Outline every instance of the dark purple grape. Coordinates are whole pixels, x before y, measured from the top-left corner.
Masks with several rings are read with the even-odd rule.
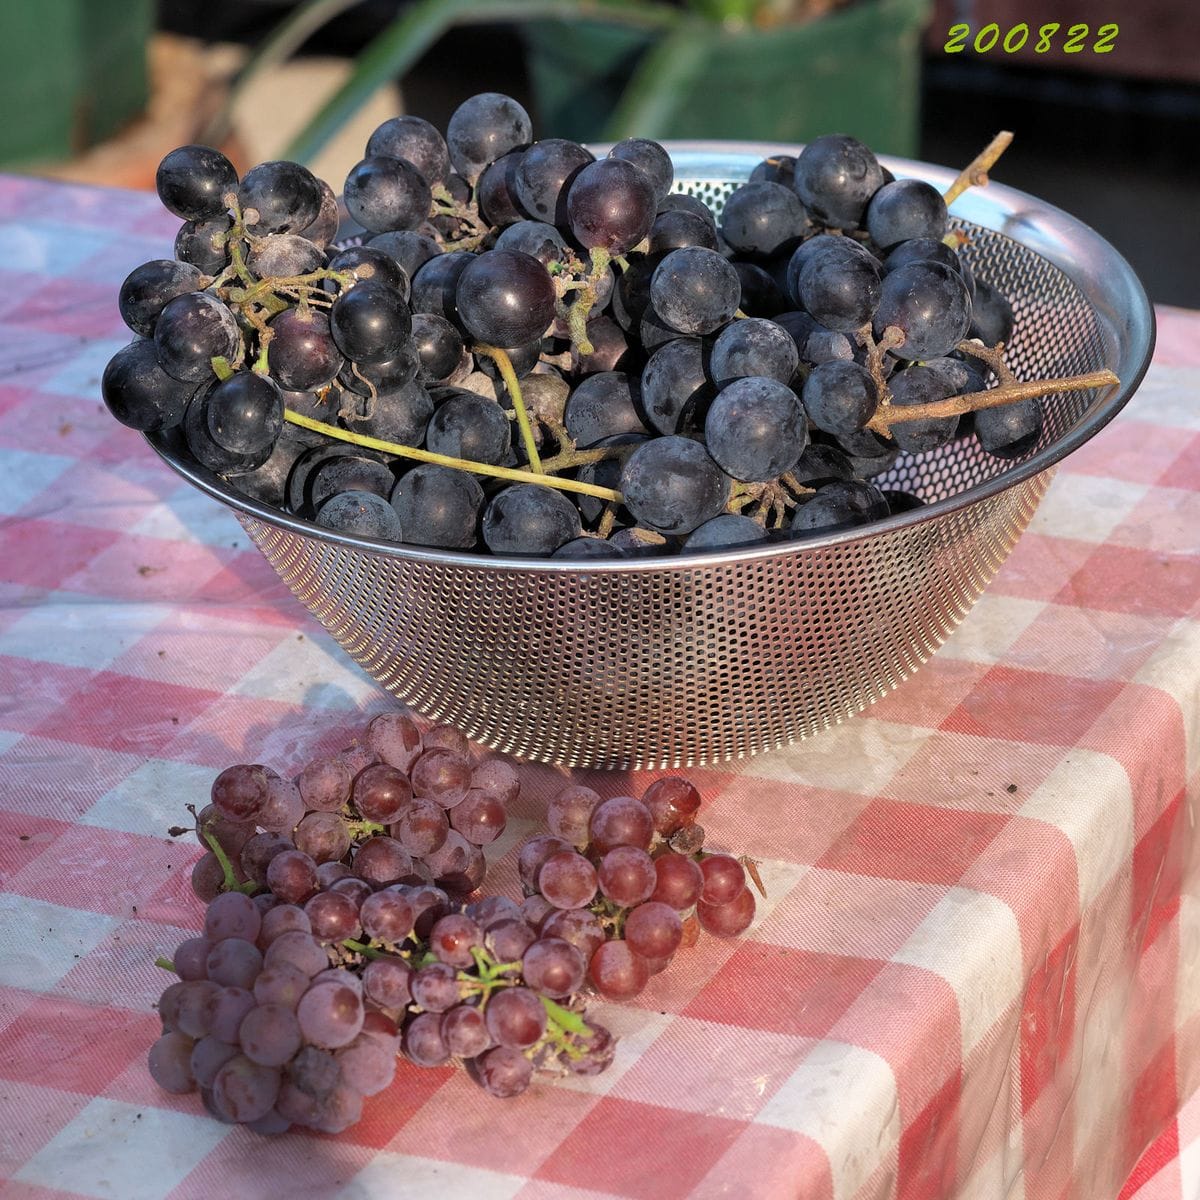
[[[686,247],[697,246],[716,251],[718,247],[718,237],[710,219],[706,219],[691,212],[681,211],[667,211],[656,216],[649,234],[649,255],[661,257],[673,250]]]
[[[154,341],[139,339],[120,349],[106,365],[101,382],[102,398],[111,415],[124,425],[139,431],[149,432],[176,427],[183,419],[197,385],[176,379],[165,372],[159,362]]]
[[[215,296],[202,292],[190,292],[174,297],[163,307],[155,326],[154,343],[160,365],[167,374],[179,380],[196,383],[211,380],[214,374],[212,363],[213,357],[234,358],[239,342],[237,324],[231,311]]]
[[[618,142],[609,150],[608,157],[628,161],[640,169],[650,180],[654,190],[655,203],[661,205],[668,195],[674,179],[674,168],[670,156],[663,146],[650,139],[631,137]]]
[[[1015,325],[1013,310],[1007,298],[992,285],[983,280],[976,280],[969,337],[977,338],[990,348],[1002,343],[1006,345],[1011,341]]]
[[[223,215],[196,222],[188,221],[183,224],[175,237],[173,249],[175,257],[181,261],[192,265],[207,275],[216,276],[229,264],[230,257],[226,236],[232,227],[232,218]]]
[[[722,470],[736,479],[747,481],[768,481],[788,471],[798,460],[808,442],[808,427],[804,409],[794,392],[783,383],[763,377],[751,377],[736,380],[720,391],[708,411],[705,422],[705,435],[708,452]]]
[[[443,317],[432,313],[416,313],[413,317],[411,337],[419,360],[418,380],[423,383],[442,383],[449,379],[462,362],[464,350],[463,339],[457,328]]]
[[[915,238],[928,238],[939,240],[945,235],[947,227],[947,208],[940,192],[925,181],[914,179],[902,179],[882,185],[872,197],[866,210],[866,227],[871,238],[882,249],[889,249],[899,243]]]
[[[284,403],[279,387],[273,380],[250,371],[241,371],[211,386],[206,396],[205,409],[208,434],[223,449],[237,455],[254,456],[273,448],[282,428]]]
[[[749,545],[767,540],[769,535],[766,529],[751,518],[735,514],[724,513],[705,522],[686,537],[681,550],[692,552]]]
[[[135,268],[124,280],[119,291],[118,306],[122,318],[130,329],[146,338],[152,337],[158,315],[169,301],[179,295],[200,290],[201,271],[191,264],[174,260],[159,259],[147,262]]]
[[[483,538],[489,549],[496,554],[529,555],[550,555],[562,545],[580,536],[582,528],[578,509],[561,492],[537,484],[514,484],[503,489],[488,504],[482,523]]]
[[[831,250],[809,257],[795,278],[795,298],[813,318],[828,329],[841,333],[851,333],[868,324],[879,303],[882,289],[878,266],[872,258],[864,254],[847,254]]]
[[[563,544],[550,557],[578,560],[601,559],[616,559],[628,557],[627,552],[613,542],[590,535],[585,535]]]
[[[372,493],[357,491],[346,491],[337,494],[324,502],[315,514],[315,523],[331,530],[356,536],[399,542],[403,541],[403,531],[398,517],[387,501]]]
[[[730,480],[699,443],[677,436],[667,436],[654,439],[638,447],[626,462],[621,477],[626,506],[640,524],[663,534],[687,534],[722,511],[729,497]]]
[[[309,856],[298,850],[286,850],[272,857],[267,869],[267,885],[284,903],[301,904],[317,891],[319,885],[316,874],[316,864]]]
[[[455,251],[434,257],[417,269],[412,278],[411,306],[413,312],[425,312],[440,316],[458,325],[458,312],[456,300],[458,282],[465,269],[476,260],[477,256],[463,251]]]
[[[354,902],[356,909],[372,894],[372,888],[370,884],[354,875],[350,874],[344,864],[325,863],[318,867],[318,877],[329,891],[346,895]],[[332,883],[325,884],[323,873],[330,874],[342,871]]]
[[[974,280],[965,262],[953,248],[940,239],[928,238],[914,238],[897,245],[891,249],[883,263],[883,270],[886,274],[900,267],[916,262],[935,261],[949,267],[963,277],[969,292],[974,292]]]
[[[330,185],[322,179],[317,180],[321,193],[321,204],[317,217],[310,223],[297,231],[299,235],[321,248],[326,249],[335,238],[340,224],[340,216],[337,199]]]
[[[774,321],[756,318],[733,321],[722,331],[713,344],[708,370],[718,387],[723,387],[734,380],[754,376],[768,377],[786,385],[791,382],[799,365],[799,356],[794,339]]]
[[[856,139],[847,135],[834,134],[816,138],[805,146],[797,157],[793,180],[794,188],[806,208],[822,223],[840,229],[856,229],[863,223],[867,203],[884,182],[881,166],[872,151]]]
[[[193,396],[185,411],[182,426],[182,430],[188,451],[195,460],[212,471],[221,474],[243,474],[262,466],[269,458],[273,448],[269,444],[253,455],[239,454],[225,449],[214,440],[209,430],[207,411],[207,400],[208,388],[202,386]]]
[[[703,342],[696,338],[680,338],[660,347],[652,354],[643,371],[641,379],[641,401],[647,421],[662,434],[676,434],[711,399],[713,392],[706,368],[708,356]]]
[[[210,903],[205,914],[204,935],[213,945],[228,938],[237,938],[252,943],[256,941],[261,925],[262,917],[251,898],[240,892],[224,892]]]
[[[269,325],[272,335],[268,355],[271,375],[284,390],[305,392],[321,387],[331,382],[342,367],[344,360],[331,335],[328,315],[317,310],[290,309],[276,316]]]
[[[572,181],[582,168],[595,160],[594,155],[576,142],[557,138],[548,138],[535,143],[522,153],[516,167],[513,181],[516,203],[531,217],[556,225],[567,224],[566,196]]]
[[[221,986],[247,990],[251,988],[262,967],[263,955],[254,943],[237,937],[230,937],[212,944],[205,960],[205,973],[210,981]]]
[[[805,383],[802,398],[809,419],[816,428],[835,435],[848,434],[863,429],[876,413],[879,402],[878,390],[869,372],[856,363],[843,360],[833,360],[814,367]]]
[[[442,249],[434,239],[418,231],[403,230],[385,232],[371,237],[366,244],[368,248],[378,250],[386,254],[400,266],[411,281],[420,267],[429,261],[442,255]]]
[[[386,156],[405,160],[413,165],[430,184],[443,182],[450,173],[450,159],[446,143],[439,131],[429,122],[417,116],[403,115],[386,120],[373,131],[366,145],[366,155],[371,156]]]
[[[766,270],[755,264],[734,261],[733,266],[738,275],[741,288],[740,309],[750,317],[767,318],[775,316],[789,306],[780,287]]]
[[[340,251],[329,261],[328,270],[351,274],[354,278],[346,287],[352,288],[362,281],[370,280],[385,284],[400,293],[407,303],[411,290],[410,277],[394,258],[383,250],[369,246],[351,246]]]
[[[411,330],[411,313],[401,293],[381,282],[367,279],[336,299],[330,311],[330,328],[334,341],[345,356],[357,362],[377,363],[394,358],[408,340]]]
[[[344,200],[351,217],[366,229],[375,233],[397,230],[414,230],[429,216],[432,203],[430,185],[418,169],[406,160],[383,155],[369,155],[352,168],[345,179]]]
[[[294,162],[272,161],[255,166],[244,177],[238,190],[242,212],[252,208],[258,215],[257,219],[246,223],[247,231],[256,235],[300,230],[309,225],[319,216],[322,204],[322,192],[319,182],[307,168]]]
[[[459,276],[456,292],[456,303],[459,318],[470,334],[479,341],[502,347],[523,345],[543,335],[554,318],[556,296],[553,283],[544,265],[528,254],[510,250],[493,250],[475,256]]]
[[[883,279],[879,303],[874,316],[875,337],[881,338],[887,329],[894,327],[904,334],[904,342],[890,351],[897,357],[913,361],[948,355],[965,336],[970,326],[972,309],[970,295],[961,275],[941,263],[924,261],[911,263],[891,271]]]
[[[434,411],[434,404],[426,388],[414,380],[393,387],[379,388],[374,399],[373,408],[369,416],[355,414],[343,417],[343,424],[351,430],[400,445],[419,446],[424,442],[427,428]],[[375,464],[384,470],[372,473],[375,485],[365,488],[387,498],[395,480],[389,468],[380,463]]]
[[[811,497],[796,509],[791,526],[792,534],[829,533],[862,525],[888,516],[887,504],[876,487],[857,480],[833,481],[822,487]]]
[[[991,455],[1004,459],[1020,458],[1034,448],[1040,437],[1044,423],[1043,409],[1038,399],[1031,398],[1014,403],[978,411],[974,415],[974,430],[983,449]],[[903,428],[902,424],[896,427],[897,432]]]
[[[554,225],[532,220],[521,220],[506,227],[497,238],[494,248],[498,250],[509,250],[528,254],[546,266],[552,262],[565,260],[568,253],[566,243]]]
[[[779,183],[767,182],[749,182],[736,189],[727,199],[721,220],[721,231],[729,245],[740,253],[768,257],[787,249],[801,238],[808,223],[807,213],[794,190]]]
[[[574,178],[567,194],[567,215],[572,234],[585,249],[603,249],[614,255],[625,254],[648,235],[655,215],[656,199],[654,183],[646,173],[632,163],[620,158],[611,158],[587,164]]]
[[[648,432],[641,418],[641,388],[638,380],[620,372],[602,372],[587,376],[572,392],[565,406],[564,423],[569,435],[579,448],[594,447],[604,439],[624,434],[644,434]]]
[[[498,93],[488,92],[474,95],[460,105],[451,116],[447,128],[446,140],[450,159],[455,169],[470,182],[474,182],[486,166],[514,148],[528,144],[532,139],[532,123],[527,112],[517,101]]]
[[[779,154],[770,156],[759,163],[752,170],[749,178],[751,182],[770,182],[784,185],[790,188],[794,185],[795,156]]]
[[[480,510],[484,500],[483,490],[473,477],[465,472],[433,464],[421,464],[402,476],[391,493],[391,502],[399,517],[407,543],[417,545],[470,549],[476,545]]]
[[[922,364],[915,364],[895,373],[888,382],[892,405],[897,408],[938,402],[947,399],[955,393],[953,383],[945,371]],[[947,417],[897,422],[889,427],[889,432],[901,449],[909,453],[921,453],[947,444],[953,439],[958,423],[958,415]]]
[[[716,231],[716,219],[708,205],[698,197],[684,193],[671,193],[663,198],[657,205],[657,214],[672,211],[682,211],[692,213],[710,222]]]
[[[475,195],[480,214],[492,227],[505,227],[523,219],[524,213],[516,201],[516,172],[526,148],[522,147],[510,151],[486,167],[478,180]]]
[[[237,172],[226,156],[214,148],[200,145],[187,145],[172,150],[161,161],[156,172],[156,188],[159,198],[167,209],[186,220],[199,220],[224,214],[228,208],[224,198],[238,189]]]
[[[670,252],[655,269],[650,284],[651,301],[656,312],[670,328],[689,335],[711,333],[731,319],[737,309],[741,293],[741,286],[736,271],[719,253],[700,247],[686,247]]]
[[[426,429],[426,447],[432,452],[470,461],[492,464],[502,464],[511,447],[511,423],[502,408],[493,400],[465,390],[448,389],[449,398],[442,400],[435,409]]]
[[[224,817],[235,822],[250,823],[255,822],[267,804],[269,788],[269,777],[265,768],[258,764],[236,764],[221,771],[214,780],[210,793],[211,803]]]
[[[262,279],[271,278],[285,278],[310,274],[325,265],[326,257],[324,251],[298,234],[278,233],[269,235],[252,245],[247,255],[247,263],[252,273]]]

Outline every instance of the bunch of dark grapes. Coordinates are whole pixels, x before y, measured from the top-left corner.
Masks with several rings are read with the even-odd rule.
[[[602,800],[593,789],[571,784],[551,799],[547,809],[548,833],[533,837],[520,848],[519,873],[526,896],[523,906],[526,922],[542,937],[562,938],[576,947],[586,965],[588,981],[601,996],[617,1001],[641,993],[650,976],[665,970],[679,948],[694,945],[701,929],[719,937],[735,937],[747,929],[755,916],[755,902],[742,861],[728,854],[703,852],[704,830],[695,820],[702,800],[694,784],[680,777],[667,777],[654,782],[640,799],[623,795]]]
[[[1024,456],[1042,436],[1042,406],[1028,394],[1007,398],[1015,382],[1001,355],[1014,330],[1013,306],[960,257],[942,196],[925,181],[893,178],[866,146],[846,135],[817,138],[797,156],[765,159],[719,208],[671,190],[675,171],[662,145],[629,138],[600,158],[568,139],[534,140],[530,117],[513,99],[489,92],[469,98],[451,117],[445,135],[413,115],[385,121],[343,183],[344,215],[331,188],[298,163],[266,162],[241,177],[217,150],[186,145],[162,160],[157,185],[164,204],[183,220],[173,258],[139,265],[121,286],[120,312],[137,337],[108,363],[102,393],[116,419],[142,431],[176,431],[176,444],[247,497],[344,533],[427,547],[592,559],[705,550],[817,534],[862,524],[921,505],[919,497],[878,484],[899,458],[973,435],[990,455]]]
[[[612,1062],[616,1039],[584,1009],[589,990],[613,1000],[634,995],[703,929],[729,937],[746,929],[755,911],[741,863],[725,854],[703,855],[698,790],[683,778],[660,779],[638,800],[626,796],[603,801],[588,787],[568,786],[548,803],[548,834],[529,840],[518,855],[525,900],[479,894],[487,866],[481,848],[499,836],[521,784],[516,768],[500,757],[471,758],[464,735],[448,725],[424,729],[399,709],[374,718],[360,743],[312,761],[292,780],[256,764],[238,764],[219,773],[194,829],[208,851],[192,872],[193,889],[207,905],[203,933],[184,941],[162,965],[178,976],[158,1002],[164,1031],[149,1053],[150,1075],[171,1093],[199,1092],[211,1115],[273,1135],[296,1125],[334,1134],[359,1120],[364,1100],[393,1082],[398,1052],[423,1068],[458,1062],[489,1095],[518,1096],[537,1075],[597,1074]]]
[[[406,711],[393,711],[374,718],[361,742],[339,753],[313,760],[292,780],[258,764],[239,764],[223,770],[212,785],[211,804],[197,815],[197,836],[209,851],[193,869],[193,890],[206,903],[227,887],[266,888],[275,899],[302,905],[327,892],[357,896],[364,888],[435,883],[456,895],[468,895],[482,883],[486,868],[482,847],[497,839],[507,824],[507,806],[519,796],[520,782],[516,769],[498,756],[472,761],[464,735],[449,725],[424,732]]]

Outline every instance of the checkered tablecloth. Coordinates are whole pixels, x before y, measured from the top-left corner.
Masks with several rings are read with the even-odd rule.
[[[694,772],[706,795],[709,842],[760,858],[769,896],[747,938],[730,943],[705,937],[631,1004],[599,1006],[621,1040],[615,1068],[596,1078],[536,1087],[516,1102],[493,1102],[458,1072],[401,1066],[395,1083],[344,1136],[262,1139],[201,1117],[197,1099],[159,1092],[144,1067],[165,975],[152,962],[200,924],[186,876],[197,847],[164,834],[225,764],[244,759],[294,769],[318,747],[337,746],[389,702],[286,592],[227,512],[179,479],[101,409],[97,383],[106,358],[127,339],[115,310],[116,286],[134,264],[167,253],[173,228],[153,197],[8,178],[0,186],[0,1195],[26,1200],[81,1196],[130,1200],[343,1197],[845,1200],[968,1198],[1198,1200],[1200,1191],[1200,1042],[1200,909],[1194,832],[1200,746],[1200,316],[1163,309],[1157,363],[1126,413],[1063,467],[1030,530],[969,618],[917,677],[862,716],[807,743],[727,768]],[[532,767],[513,823],[494,849],[493,887],[515,890],[514,855],[559,777]],[[631,785],[597,775],[588,781],[606,794]]]

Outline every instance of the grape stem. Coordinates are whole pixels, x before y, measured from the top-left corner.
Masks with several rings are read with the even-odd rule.
[[[858,342],[866,350],[866,366],[875,385],[881,407],[886,407],[892,401],[883,371],[883,361],[888,351],[903,344],[906,336],[897,326],[889,326],[884,330],[881,340],[877,343],[874,339],[871,323],[866,323],[856,334]]]
[[[476,351],[485,355],[493,360],[499,370],[514,409],[526,454],[530,465],[534,472],[540,475],[545,473],[535,441],[533,431],[524,402],[518,378],[508,353],[501,348],[481,343],[476,345]]]
[[[609,268],[611,257],[608,251],[599,247],[591,249],[591,266],[584,285],[574,303],[567,311],[567,319],[572,345],[580,357],[594,353],[594,347],[587,335],[586,323],[597,298],[596,288],[599,280]]]
[[[406,961],[402,956],[392,955],[354,939],[344,939],[340,944],[355,953],[369,959],[375,960],[379,959],[399,961]]]
[[[160,956],[155,958],[154,965],[158,967],[174,974],[178,974],[172,961],[164,957]]]
[[[983,151],[965,167],[942,197],[948,208],[963,192],[974,186],[985,186],[989,181],[989,171],[1011,143],[1014,135],[1009,131],[1000,131]]]
[[[551,1022],[565,1032],[582,1036],[589,1032],[589,1027],[579,1014],[557,1003],[545,995],[539,995],[541,1002],[546,1010],[548,1018]]]
[[[223,872],[222,891],[236,891],[249,895],[258,890],[258,885],[251,880],[244,883],[239,883],[230,858],[215,836],[207,830],[202,830],[201,835],[202,839],[216,857]]]
[[[432,188],[432,206],[429,218],[444,216],[453,217],[467,226],[471,232],[465,237],[456,239],[444,238],[439,234],[437,240],[449,249],[458,250],[474,250],[491,232],[491,226],[470,206],[457,202],[443,184],[435,184]]]
[[[624,496],[616,490],[569,479],[476,462],[390,442],[345,430],[324,423],[285,408],[284,417],[289,422],[333,438],[416,461],[436,464],[472,473],[515,482],[536,484],[616,502],[624,503]]]

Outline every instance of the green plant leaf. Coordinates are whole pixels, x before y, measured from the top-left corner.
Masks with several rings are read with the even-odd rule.
[[[353,73],[285,149],[284,157],[300,161],[310,161],[381,86],[402,76],[448,29],[459,24],[517,21],[541,17],[572,19],[587,17],[651,28],[671,28],[680,22],[681,13],[665,4],[633,0],[440,0],[421,0],[386,28],[360,53]]]

